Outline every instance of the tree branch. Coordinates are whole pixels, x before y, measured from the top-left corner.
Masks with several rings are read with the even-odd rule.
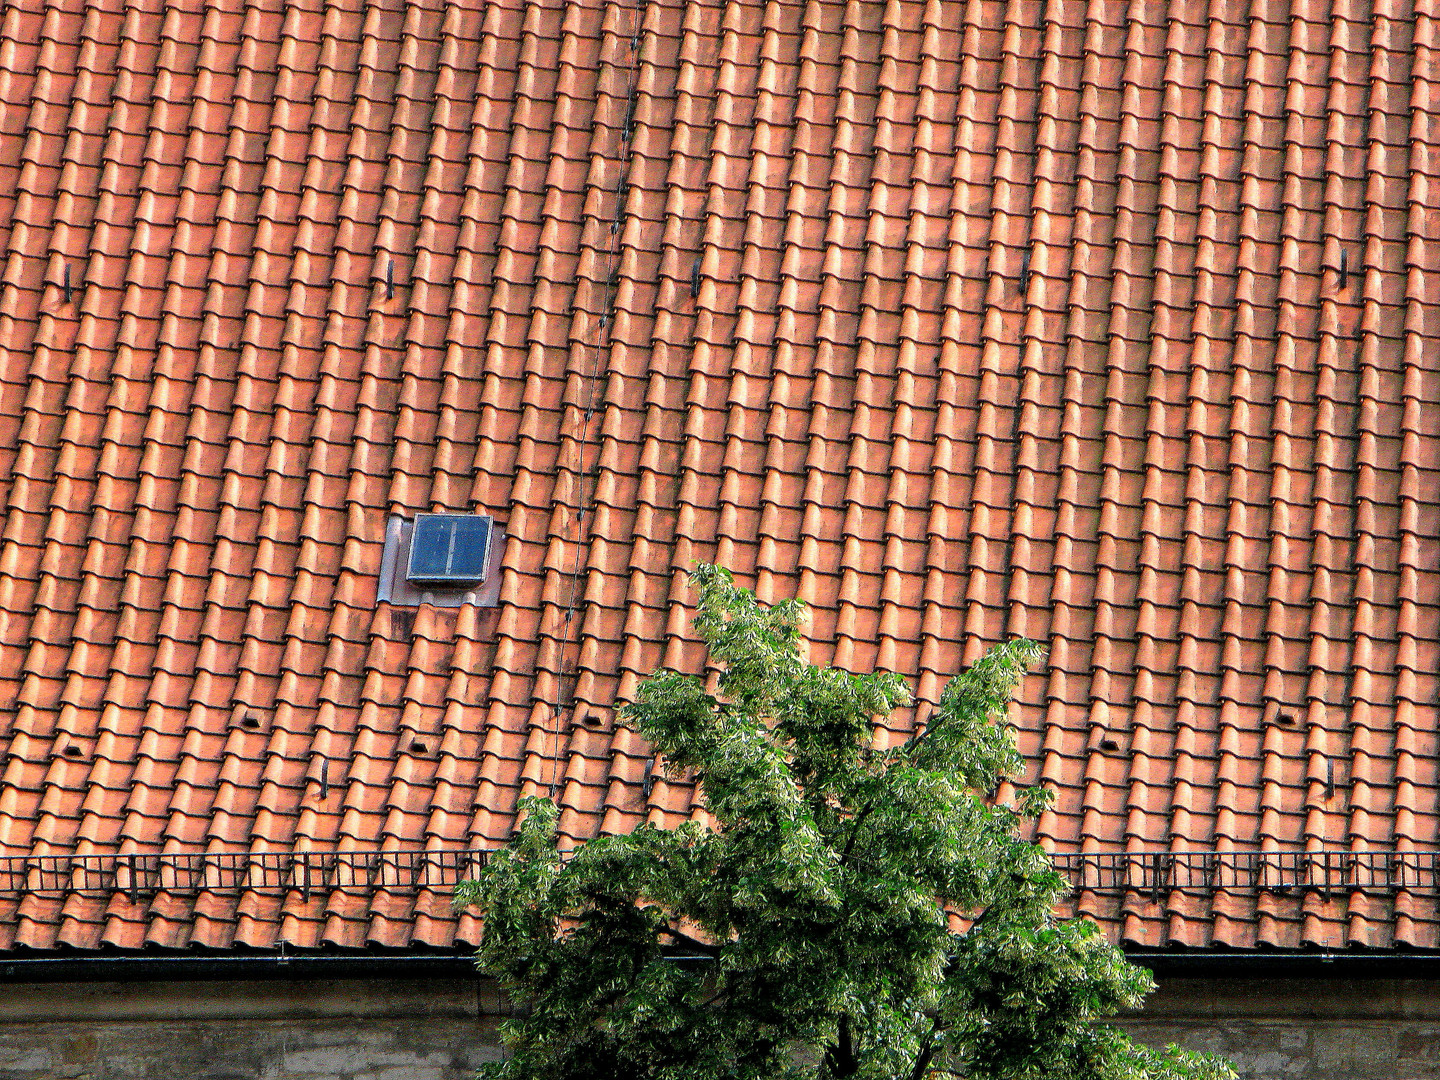
[[[939,710],[937,703],[937,708],[933,708],[928,716],[925,729],[919,734],[913,736],[903,744],[898,749],[908,756],[912,756],[917,748],[923,744],[927,737],[941,725],[936,719],[936,715]]]
[[[853,820],[851,832],[840,860],[842,866],[847,862],[859,833],[860,826],[877,804],[874,799],[859,810]],[[928,725],[924,731],[909,740],[900,748],[908,753],[912,753],[938,725],[932,724]]]
[[[660,932],[679,943],[694,949],[711,958],[718,958],[720,951],[720,947],[700,940],[670,928],[665,928]]]
[[[910,1075],[910,1080],[923,1080],[927,1072],[934,1053],[934,1040],[936,1035],[941,1029],[941,1021],[938,1015],[933,1019],[931,1030],[926,1035],[923,1041],[920,1053]]]
[[[859,1064],[854,1052],[854,1047],[848,1014],[841,1014],[838,1021],[836,1043],[826,1050],[824,1062],[831,1077],[835,1080],[853,1076],[858,1072]]]
[[[852,830],[839,860],[842,867],[848,860],[858,835],[861,824],[874,808],[876,804],[873,800],[863,807],[856,815],[852,822]]]

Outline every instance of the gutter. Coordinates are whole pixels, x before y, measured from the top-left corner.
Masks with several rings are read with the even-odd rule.
[[[232,981],[338,979],[478,979],[472,952],[304,953],[277,953],[232,954],[144,954],[98,953],[0,957],[0,984],[59,982]],[[1163,980],[1216,978],[1235,979],[1302,978],[1420,978],[1440,980],[1440,952],[1203,951],[1126,950],[1126,957]],[[676,954],[672,959],[683,964],[706,958]]]
[[[1424,978],[1440,980],[1440,952],[1318,951],[1192,951],[1126,950],[1125,954],[1132,962],[1149,969],[1158,979],[1205,978],[1243,979],[1248,978]]]
[[[193,955],[75,954],[51,956],[0,958],[0,983],[175,981],[202,980],[423,979],[447,978],[478,979],[472,953],[334,953],[304,954],[280,953]]]

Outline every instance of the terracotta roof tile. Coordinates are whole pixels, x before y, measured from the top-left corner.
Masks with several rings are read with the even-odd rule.
[[[1209,4],[810,1],[760,4],[414,4],[91,8],[8,6],[0,29],[0,226],[6,241],[0,284],[0,708],[0,946],[449,946],[478,932],[446,899],[467,855],[505,840],[519,793],[554,790],[572,839],[699,812],[612,711],[656,665],[696,666],[683,571],[695,558],[726,561],[768,601],[799,594],[813,605],[806,643],[814,660],[914,672],[921,718],[951,673],[1010,632],[1048,640],[1049,670],[1026,684],[1014,715],[1033,773],[1058,795],[1036,831],[1082,885],[1075,903],[1135,945],[1435,947],[1437,940],[1434,570],[1432,296],[1434,14],[1424,2]],[[388,516],[476,508],[505,527],[497,605],[400,610],[375,598]]]

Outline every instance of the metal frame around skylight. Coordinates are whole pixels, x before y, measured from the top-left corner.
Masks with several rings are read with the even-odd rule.
[[[415,584],[438,586],[468,587],[484,580],[489,563],[490,550],[494,535],[494,521],[486,515],[434,513],[422,513],[415,516],[406,563],[405,580]],[[424,557],[428,554],[422,540],[427,529],[448,526],[448,547],[445,558],[445,570],[436,572],[417,565],[417,556]],[[479,552],[470,554],[465,560],[466,571],[455,572],[457,541],[461,538],[462,526],[467,533],[475,525],[483,525],[483,544]]]

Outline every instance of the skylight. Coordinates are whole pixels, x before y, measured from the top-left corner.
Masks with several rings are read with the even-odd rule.
[[[484,580],[488,560],[493,521],[487,516],[454,514],[416,514],[406,578],[410,582],[433,584],[467,585]]]

